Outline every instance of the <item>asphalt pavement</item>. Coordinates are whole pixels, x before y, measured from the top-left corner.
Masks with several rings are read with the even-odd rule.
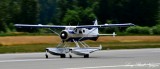
[[[90,54],[90,58],[83,58],[83,56],[72,55],[73,57],[74,58],[69,58],[68,54],[67,57],[68,58],[61,58],[58,56],[49,55],[49,57],[47,60],[45,57],[45,53],[24,53],[6,54],[0,54],[0,69],[160,69],[160,48],[156,48],[158,49],[138,49],[120,50],[112,50],[98,51],[94,53]]]

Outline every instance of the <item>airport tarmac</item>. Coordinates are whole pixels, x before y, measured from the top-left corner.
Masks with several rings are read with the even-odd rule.
[[[67,54],[67,58],[59,58],[59,56],[57,56],[49,55],[49,59],[45,59],[45,53],[25,53],[7,54],[0,54],[0,69],[160,69],[160,48],[156,48],[158,49],[138,49],[120,50],[112,50],[98,51],[94,53],[90,54],[90,58],[83,58],[83,56],[81,56],[73,55],[73,58],[68,58],[68,56]]]

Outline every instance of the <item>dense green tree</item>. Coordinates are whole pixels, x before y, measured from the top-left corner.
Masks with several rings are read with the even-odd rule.
[[[75,5],[76,7],[77,1],[78,0],[57,0],[57,13],[56,18],[57,16],[57,22],[61,24],[64,24],[62,23],[64,18],[64,17],[66,13],[70,8],[70,10],[74,9]]]
[[[5,23],[6,23],[6,19],[7,19],[11,16],[7,15],[5,14],[7,14],[7,10],[6,7],[7,7],[9,2],[7,1],[9,0],[1,0],[0,3],[0,32],[6,32],[6,27],[7,27]]]
[[[156,25],[157,21],[156,23],[156,18],[159,4],[158,3],[159,0],[151,0],[153,1],[149,0],[129,0],[131,1],[127,4],[128,8],[127,6],[126,11],[127,11],[129,15],[126,14],[126,15],[128,18],[128,20],[123,19],[123,21],[125,21],[129,22],[130,21],[138,25],[145,26],[152,26]]]
[[[138,25],[145,26],[151,26],[156,25],[156,17],[159,3],[158,5],[158,1],[160,0],[152,0],[154,1],[148,0],[102,0],[100,1],[100,5],[99,9],[100,11],[98,15],[98,16],[102,22],[105,22],[105,20],[112,20],[118,22],[131,22]]]
[[[89,25],[93,24],[92,21],[95,20],[96,17],[91,8],[87,8],[85,9],[81,8],[77,8],[73,10],[68,10],[65,15],[63,21],[63,23],[68,23],[66,24],[70,23],[72,25]]]
[[[65,15],[63,19],[63,24],[64,22],[67,26],[67,24],[74,25],[75,25],[75,23],[79,24],[77,23],[81,21],[81,20],[79,16],[79,12],[78,12],[75,10],[68,10]]]
[[[92,1],[88,0],[64,0],[66,1],[60,0],[58,5],[60,5],[58,8],[62,11],[58,13],[60,14],[59,17],[60,15],[59,19],[63,20],[59,22],[66,24],[70,24],[69,23],[73,25],[82,24],[93,24],[92,21],[95,20],[96,17],[93,11],[94,11],[92,7]],[[62,3],[63,1],[63,5],[61,5]]]
[[[156,16],[158,24],[160,25],[160,0],[158,2],[159,6],[158,9],[158,15]]]
[[[14,23],[16,18],[18,18],[16,16],[18,15],[19,11],[19,2],[16,0],[1,0],[0,3],[0,32],[9,32],[14,30],[13,25],[12,27],[13,24],[11,23]]]
[[[55,24],[57,22],[55,21],[56,19],[55,15],[56,17],[56,0],[39,0],[40,8],[39,16],[38,23],[42,24],[46,24],[52,22]],[[52,19],[53,19],[53,20],[52,21]]]
[[[21,2],[21,6],[20,17],[21,17],[19,21],[21,22],[19,23],[26,24],[35,24],[37,21],[39,10],[39,9],[38,5],[37,0],[22,0]]]
[[[25,24],[36,24],[38,20],[39,11],[39,7],[38,2],[37,0],[21,0],[20,9],[20,13],[18,18],[18,20],[19,18],[18,23]],[[30,28],[25,28],[23,29],[17,29],[21,31],[22,30],[23,31],[32,32],[37,30]]]
[[[93,21],[97,18],[100,24],[108,23],[124,23],[129,22],[133,23],[137,25],[144,26],[153,26],[158,24],[159,23],[160,25],[160,0],[0,0],[0,32],[8,32],[13,30],[14,29],[13,24],[19,23],[26,24],[35,24],[39,23],[44,24],[58,24],[58,25],[62,24],[66,25],[70,23],[71,25],[84,24],[93,24],[92,20]],[[21,29],[24,31],[30,30],[32,29]]]

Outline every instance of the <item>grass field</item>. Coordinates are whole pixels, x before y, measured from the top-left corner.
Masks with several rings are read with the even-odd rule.
[[[61,41],[59,37],[57,36],[7,36],[5,37],[0,37],[0,53],[8,53],[25,52],[40,52],[45,51],[45,48],[48,47],[54,47]],[[93,47],[98,46],[101,44],[102,45],[104,50],[109,49],[129,49],[146,48],[160,48],[160,36],[118,36],[114,37],[110,36],[101,36],[103,37],[99,37],[99,38],[96,42],[94,41],[86,41],[86,43]],[[74,46],[73,42],[72,44],[71,42],[71,46]]]

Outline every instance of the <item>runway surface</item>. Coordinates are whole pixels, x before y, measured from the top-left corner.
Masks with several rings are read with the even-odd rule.
[[[117,50],[113,50],[99,51],[94,53],[90,55],[90,58],[83,58],[83,56],[79,56],[73,55],[73,58],[69,59],[67,54],[67,58],[59,58],[59,56],[57,56],[49,55],[49,59],[45,59],[44,53],[29,53],[11,54],[0,54],[0,69],[160,69],[160,48],[156,49],[143,49]]]

